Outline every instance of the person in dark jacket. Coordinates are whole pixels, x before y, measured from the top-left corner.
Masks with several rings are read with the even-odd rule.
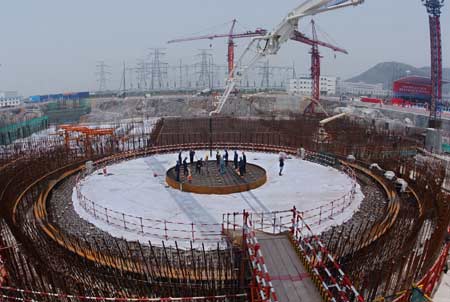
[[[219,152],[217,149],[216,156],[216,164],[218,168],[220,164],[220,161],[221,157]]]
[[[236,150],[234,152],[234,165],[236,171],[238,168],[238,154]]]
[[[188,174],[188,168],[187,157],[185,157],[185,159],[183,161],[183,168],[184,176],[186,177]]]
[[[246,166],[247,162],[245,152],[242,152],[242,156],[243,164],[244,173],[246,173]]]
[[[243,177],[245,173],[244,166],[244,162],[242,158],[242,156],[239,161],[239,173],[241,177]]]
[[[202,158],[196,162],[196,172],[197,174],[201,174],[201,169],[203,165],[203,160]]]
[[[225,174],[225,164],[224,157],[221,157],[220,162],[220,174],[223,175]]]
[[[226,168],[228,166],[228,162],[229,156],[227,149],[225,149],[224,158]]]
[[[190,150],[189,154],[190,158],[190,164],[192,165],[194,164],[194,160],[195,152],[194,150]]]
[[[284,167],[284,158],[285,157],[281,156],[279,158],[279,165],[280,169],[279,172],[279,176],[282,176],[282,172]]]
[[[180,180],[180,161],[177,161],[175,168],[176,176],[176,181],[179,182]]]
[[[178,155],[178,161],[180,164],[181,166],[182,160],[182,151],[181,149]]]

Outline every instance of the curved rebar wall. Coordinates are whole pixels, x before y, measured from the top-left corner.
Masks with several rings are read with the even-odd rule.
[[[135,243],[89,241],[68,236],[62,230],[54,229],[43,217],[46,208],[35,209],[36,202],[44,203],[56,181],[66,174],[74,173],[88,160],[97,160],[130,152],[149,154],[192,148],[244,147],[262,151],[276,148],[303,148],[340,158],[352,154],[357,158],[360,168],[377,161],[383,169],[394,171],[408,179],[413,191],[398,198],[399,212],[395,220],[383,229],[382,236],[375,237],[386,224],[377,221],[341,231],[342,236],[329,238],[328,249],[333,252],[353,280],[359,281],[358,288],[368,301],[380,296],[395,296],[397,292],[408,288],[412,282],[420,280],[433,265],[442,248],[450,217],[449,198],[440,189],[445,173],[442,163],[417,165],[410,155],[416,153],[413,139],[386,132],[380,133],[351,120],[344,120],[326,126],[333,140],[319,144],[315,136],[319,121],[313,119],[275,120],[249,120],[222,118],[205,119],[167,119],[158,121],[152,134],[92,140],[90,146],[80,145],[67,150],[62,140],[55,139],[10,146],[2,151],[0,165],[0,192],[2,223],[1,243],[7,248],[1,251],[8,272],[7,285],[45,292],[71,293],[83,296],[149,297],[162,296],[211,296],[223,294],[241,294],[249,288],[240,276],[249,274],[248,267],[241,268],[240,261],[243,256],[237,248],[231,248],[226,251],[203,251],[156,248],[150,244],[145,247]],[[34,294],[26,296],[17,292],[7,292],[11,296],[38,299]],[[49,233],[42,232],[42,227],[46,227]],[[111,245],[117,245],[113,252]]]

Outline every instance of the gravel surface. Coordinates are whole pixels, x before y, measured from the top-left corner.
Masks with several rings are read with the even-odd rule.
[[[343,234],[340,236],[347,237],[350,235],[350,231],[354,235],[358,229],[366,227],[367,222],[370,221],[371,225],[377,220],[384,216],[385,211],[387,207],[388,202],[383,190],[369,177],[361,173],[357,173],[358,182],[365,197],[361,204],[359,209],[354,214],[351,219],[348,220],[343,224],[337,227],[337,232]],[[334,229],[330,229],[322,234],[323,243],[328,243],[333,230]],[[338,236],[335,234],[330,245],[331,247],[335,243]]]
[[[137,252],[139,248],[136,242],[125,242],[125,240],[115,238],[78,216],[74,209],[72,201],[72,193],[76,180],[76,176],[72,176],[55,188],[48,204],[48,211],[49,219],[62,230],[68,234],[80,238],[84,238],[93,244],[106,243],[110,252],[120,252],[116,248],[124,249],[128,247]],[[361,225],[365,225],[368,220],[375,222],[377,218],[382,216],[387,205],[387,201],[382,190],[369,178],[358,173],[358,179],[365,197],[360,206],[359,210],[354,214],[352,218],[338,228],[342,230],[343,236],[347,236],[353,224],[353,232]],[[332,231],[331,229],[322,234],[323,241],[327,243]],[[148,246],[143,245],[146,254],[149,253]],[[334,235],[335,239],[338,236]]]

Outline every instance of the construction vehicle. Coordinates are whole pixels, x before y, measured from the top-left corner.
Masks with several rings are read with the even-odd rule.
[[[227,81],[227,85],[216,109],[209,115],[220,114],[231,93],[236,85],[249,69],[262,58],[271,55],[276,55],[282,45],[295,36],[295,31],[297,30],[300,19],[305,17],[322,13],[350,6],[355,6],[364,2],[364,0],[307,0],[291,11],[274,30],[261,37],[254,37],[239,59],[235,67],[235,76]],[[254,48],[256,48],[256,53],[254,53]],[[243,60],[246,60],[245,65]]]
[[[338,47],[326,42],[318,40],[315,23],[312,19],[311,23],[312,31],[312,39],[297,30],[294,31],[293,36],[289,39],[311,46],[312,48],[310,53],[311,55],[311,78],[313,83],[312,88],[312,98],[319,99],[320,95],[320,64],[321,56],[319,50],[319,46],[325,47],[337,52],[348,54],[347,50]],[[168,43],[172,43],[185,42],[189,41],[222,38],[229,38],[228,47],[228,67],[229,81],[234,77],[234,52],[235,44],[233,39],[263,36],[267,34],[267,30],[258,28],[254,31],[248,31],[244,33],[236,34],[233,32],[237,21],[233,20],[229,34],[220,34],[199,36],[177,39],[168,41]],[[306,108],[311,112],[314,112],[315,103],[312,103],[310,107]],[[238,93],[236,88],[230,92],[230,95],[235,95]]]

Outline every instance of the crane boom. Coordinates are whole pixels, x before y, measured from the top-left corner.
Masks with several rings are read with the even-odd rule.
[[[335,120],[345,116],[348,114],[344,112],[345,113],[341,113],[327,118],[322,120],[319,122],[320,126],[323,126],[328,123]]]
[[[290,12],[286,18],[271,32],[267,38],[267,44],[264,50],[266,54],[276,54],[278,51],[282,43],[286,42],[293,37],[295,29],[298,27],[298,22],[300,18],[325,12],[350,6],[355,6],[364,2],[364,0],[307,0]]]
[[[313,15],[350,6],[355,6],[363,3],[365,0],[307,0],[290,12],[276,28],[271,32],[261,37],[257,37],[253,38],[246,50],[241,56],[236,67],[236,76],[228,80],[225,90],[219,101],[217,109],[211,112],[210,115],[219,114],[228,98],[231,92],[234,88],[236,84],[242,77],[259,59],[268,55],[273,55],[277,53],[282,44],[295,37],[295,31],[298,27],[298,22],[300,18],[310,15]],[[257,54],[251,59],[249,63],[244,66],[242,65],[243,59],[247,56],[251,49],[256,44],[257,48]]]
[[[244,33],[233,34],[230,36],[230,34],[222,34],[208,35],[189,37],[185,38],[175,39],[168,41],[169,44],[174,43],[185,42],[189,41],[202,40],[208,40],[206,39],[212,40],[218,38],[225,38],[229,37],[234,38],[232,39],[247,38],[251,37],[250,38],[263,36],[267,34],[267,30],[258,28],[254,31],[248,31]]]
[[[231,80],[234,76],[234,52],[235,46],[234,39],[245,38],[251,38],[263,36],[267,34],[267,30],[259,28],[253,31],[248,31],[243,33],[239,33],[235,34],[234,31],[237,20],[233,18],[230,30],[228,34],[221,34],[207,35],[192,37],[171,40],[166,43],[174,43],[191,41],[198,40],[203,40],[207,39],[212,40],[218,38],[228,38],[228,52],[227,56],[228,68],[228,73],[229,75],[228,80]]]
[[[308,37],[302,33],[296,30],[294,32],[294,37],[290,39],[312,46],[316,44],[320,46],[328,48],[334,51],[339,52],[346,54],[348,54],[348,51],[342,48],[333,45],[329,43],[318,40],[317,39],[315,40]]]

